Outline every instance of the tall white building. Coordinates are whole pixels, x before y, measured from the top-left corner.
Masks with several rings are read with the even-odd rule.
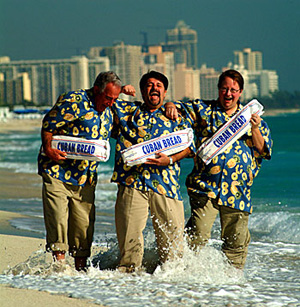
[[[179,100],[185,98],[193,99],[200,98],[200,71],[191,68],[187,68],[185,63],[181,64],[177,64],[175,70],[175,100]]]
[[[197,32],[189,27],[183,20],[179,20],[174,29],[167,30],[166,37],[166,42],[162,44],[164,51],[172,51],[175,56],[175,64],[180,64],[185,63],[187,68],[194,68],[194,69],[198,68],[197,57],[198,57],[197,46]]]
[[[89,49],[88,56],[92,59],[97,56],[105,56],[109,58],[111,70],[115,71],[122,81],[123,84],[129,84],[133,85],[138,90],[139,79],[140,80],[142,60],[143,60],[142,53],[142,46],[126,45],[122,42],[118,42],[114,46],[106,47],[93,47]],[[126,96],[126,99],[133,99],[128,96]]]
[[[251,71],[255,71],[262,70],[263,68],[263,59],[262,52],[260,51],[252,51],[251,48],[245,48],[241,51],[234,51],[234,65],[238,65],[239,67],[243,67],[248,70]]]
[[[261,84],[261,89],[260,96],[270,96],[272,92],[278,91],[279,89],[279,79],[276,71],[272,70],[263,70],[261,73],[261,80],[260,78]]]
[[[99,57],[89,61],[84,55],[79,57],[73,57],[69,59],[39,60],[13,61],[0,61],[0,73],[2,76],[2,86],[4,90],[3,101],[11,105],[19,104],[31,97],[32,102],[38,105],[52,105],[60,94],[67,91],[91,87],[95,79],[99,72],[109,70],[109,59]],[[16,89],[12,89],[11,83],[22,79],[23,89],[22,87],[23,96],[16,95]]]
[[[217,71],[213,68],[209,68],[204,64],[203,64],[200,69],[200,95],[201,99],[208,100],[217,99],[218,95],[218,87],[217,87],[220,74],[221,73]]]
[[[271,96],[272,92],[279,90],[279,80],[277,72],[274,70],[270,70],[262,69],[262,62],[259,58],[262,56],[258,55],[257,57],[258,59],[254,65],[255,60],[252,61],[252,65],[245,66],[242,62],[240,65],[236,64],[229,63],[229,68],[233,68],[241,73],[244,79],[244,89],[243,96],[246,101],[255,97]],[[255,58],[254,54],[260,52],[252,52],[250,48],[245,49],[248,54],[253,53],[252,56],[253,60]]]
[[[251,71],[241,68],[235,67],[235,69],[239,71],[242,75],[244,79],[244,87],[243,96],[245,100],[249,100],[256,97],[271,96],[272,92],[279,90],[278,80],[278,76],[275,70],[271,70]]]

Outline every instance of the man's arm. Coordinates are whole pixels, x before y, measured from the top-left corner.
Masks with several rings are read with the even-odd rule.
[[[166,166],[170,165],[170,163],[171,159],[169,158],[171,157],[173,161],[173,163],[177,162],[190,155],[191,154],[193,154],[192,150],[189,148],[187,148],[177,153],[169,157],[169,156],[166,155],[162,153],[158,153],[157,156],[159,157],[155,158],[148,158],[146,164],[152,164],[160,166]]]
[[[254,113],[251,117],[250,121],[252,126],[251,125],[252,138],[253,144],[257,149],[260,154],[263,154],[265,149],[265,141],[259,129],[259,126],[261,122],[261,119],[259,115],[255,114]]]
[[[123,87],[122,85],[121,92],[121,93],[132,96],[135,96],[136,92],[135,88],[131,85],[124,85]]]
[[[165,105],[166,113],[166,117],[172,120],[176,120],[178,117],[178,112],[176,107],[174,103],[172,102],[167,102]]]
[[[42,129],[41,132],[41,136],[43,149],[45,154],[51,159],[57,162],[61,160],[66,160],[66,153],[59,150],[51,147],[51,143],[53,135],[53,134]]]

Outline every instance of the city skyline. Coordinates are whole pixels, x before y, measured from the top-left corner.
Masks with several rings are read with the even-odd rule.
[[[264,68],[278,71],[279,78],[279,90],[297,91],[299,64],[298,56],[299,38],[300,2],[296,0],[275,0],[271,2],[266,0],[241,1],[229,0],[226,3],[220,0],[213,0],[208,3],[202,0],[194,1],[188,0],[184,2],[168,0],[145,2],[131,0],[125,1],[77,0],[71,1],[63,0],[56,2],[29,0],[25,1],[9,0],[0,0],[1,17],[0,44],[0,56],[8,56],[13,60],[66,58],[86,52],[92,46],[110,46],[116,41],[122,41],[126,44],[143,45],[143,37],[141,32],[147,32],[148,44],[156,44],[165,41],[166,30],[174,28],[178,20],[184,20],[187,25],[198,33],[198,67],[203,64],[220,69],[233,59],[233,52],[248,47],[263,53]]]

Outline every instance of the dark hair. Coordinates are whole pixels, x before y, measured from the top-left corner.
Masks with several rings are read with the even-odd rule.
[[[168,86],[168,81],[167,77],[163,74],[159,72],[155,71],[149,71],[145,74],[144,74],[140,80],[139,86],[140,84],[140,90],[142,91],[147,82],[149,78],[154,78],[161,81],[164,85],[165,90],[167,90]]]
[[[225,77],[228,77],[232,79],[238,83],[241,90],[243,89],[244,85],[244,80],[242,76],[238,71],[234,70],[230,69],[232,70],[227,70],[222,73],[219,78],[218,84],[218,88],[221,88],[222,84],[225,79]]]
[[[102,93],[106,87],[106,86],[108,83],[112,83],[115,85],[122,87],[122,83],[120,79],[117,75],[117,74],[112,71],[109,71],[105,72],[101,72],[97,77],[94,83],[94,86],[98,86],[100,91],[99,93]]]

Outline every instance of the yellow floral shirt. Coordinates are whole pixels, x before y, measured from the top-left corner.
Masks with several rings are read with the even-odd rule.
[[[92,90],[79,90],[66,93],[61,95],[54,106],[45,116],[43,120],[42,129],[55,135],[63,135],[77,137],[87,139],[95,139],[108,140],[111,134],[113,119],[111,110],[107,107],[103,112],[98,113],[95,108]],[[97,167],[99,163],[95,161],[67,159],[60,164],[50,159],[40,150],[38,158],[38,171],[40,175],[44,172],[68,184],[83,186],[87,180],[94,186],[97,181]]]
[[[271,159],[272,145],[272,141],[270,131],[266,122],[262,119],[259,129],[265,141],[265,151],[261,156],[252,142],[252,138],[251,129],[244,135],[230,146],[226,151],[217,156],[207,165],[201,160],[199,156],[195,156],[195,162],[193,170],[188,176],[186,180],[186,185],[189,192],[201,194],[218,200],[218,204],[226,206],[251,213],[253,209],[251,202],[250,188],[261,167],[262,159]],[[217,101],[206,101],[198,100],[183,102],[176,102],[175,104],[178,108],[187,110],[193,119],[193,126],[195,134],[195,139],[196,147],[199,148],[203,141],[211,136],[225,123],[231,118],[226,114]],[[237,113],[242,107],[240,103]]]
[[[119,100],[114,104],[113,109],[117,125],[113,124],[116,129],[114,133],[117,140],[115,158],[115,167],[111,181],[143,191],[151,190],[157,193],[162,194],[175,199],[182,200],[180,193],[179,177],[180,173],[180,163],[174,163],[174,165],[164,166],[159,166],[147,164],[143,164],[130,167],[124,164],[121,154],[122,150],[139,143],[180,130],[190,127],[189,122],[181,115],[175,122],[164,116],[165,110],[164,105],[153,112],[148,111],[146,105],[137,102],[131,102]],[[195,150],[193,144],[190,149]]]

